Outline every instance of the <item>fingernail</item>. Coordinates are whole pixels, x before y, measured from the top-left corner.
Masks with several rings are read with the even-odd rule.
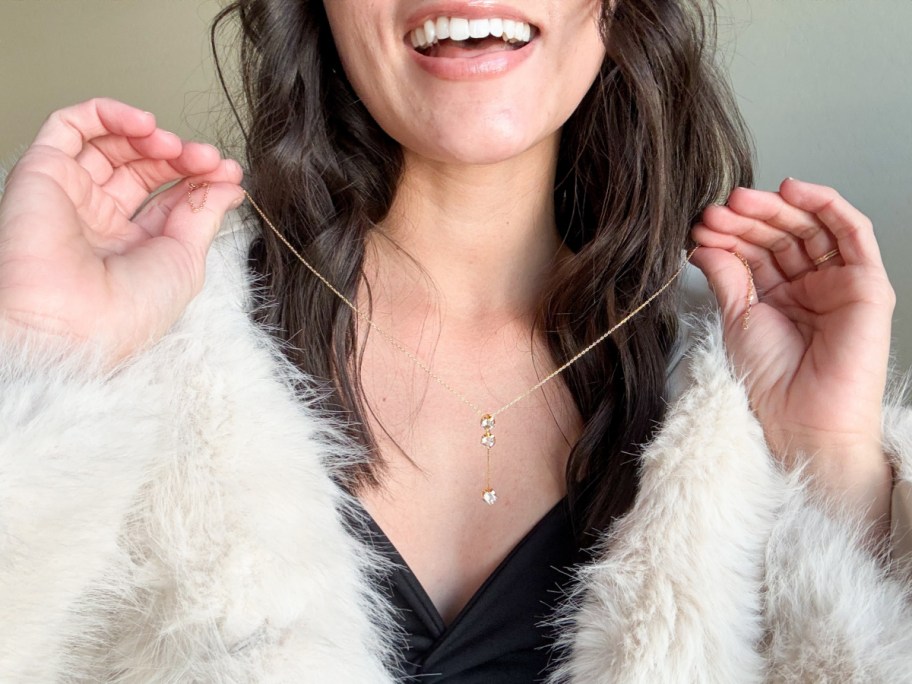
[[[245,199],[245,195],[241,195],[234,200],[231,204],[229,208],[230,210],[236,209],[242,205]]]

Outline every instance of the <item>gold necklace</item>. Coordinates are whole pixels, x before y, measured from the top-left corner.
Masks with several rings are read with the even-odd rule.
[[[249,194],[245,189],[244,193],[251,204],[267,225],[298,260],[362,320],[395,348],[403,353],[432,379],[479,415],[482,434],[480,441],[482,447],[486,449],[485,487],[482,491],[482,500],[492,506],[497,500],[496,492],[491,485],[491,451],[495,445],[496,439],[493,433],[495,426],[495,417],[511,408],[553,379],[609,337],[650,304],[668,288],[681,274],[698,246],[690,251],[679,268],[668,281],[642,303],[597,339],[532,387],[498,409],[490,412],[484,411],[439,376],[425,363],[389,333],[375,323],[321,274],[297,251],[277,228],[273,225]],[[749,306],[753,293],[749,291],[748,300]],[[746,325],[749,308],[744,320]]]

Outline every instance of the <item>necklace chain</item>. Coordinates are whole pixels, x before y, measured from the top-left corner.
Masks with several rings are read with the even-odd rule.
[[[698,247],[691,250],[679,268],[660,288],[603,334],[537,383],[495,411],[487,413],[434,372],[429,366],[391,334],[374,322],[305,259],[272,223],[245,189],[245,194],[250,203],[277,237],[299,261],[364,322],[390,344],[406,356],[433,380],[480,416],[484,433],[481,444],[487,449],[486,486],[482,493],[484,500],[491,505],[496,501],[496,494],[490,486],[490,452],[494,445],[494,437],[491,433],[494,427],[494,418],[511,408],[535,392],[564,371],[604,341],[649,305],[675,282],[682,272]]]

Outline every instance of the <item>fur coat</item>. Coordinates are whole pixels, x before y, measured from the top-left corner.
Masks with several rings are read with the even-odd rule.
[[[348,530],[342,513],[349,503],[332,479],[333,468],[360,455],[340,438],[332,419],[315,413],[312,390],[295,390],[301,380],[247,313],[251,304],[244,263],[248,233],[230,219],[210,252],[206,286],[166,337],[113,372],[105,372],[85,353],[39,351],[23,339],[0,350],[0,682],[243,683],[392,682],[390,613],[373,588],[382,566]],[[653,683],[710,682],[912,682],[912,617],[904,535],[912,508],[912,414],[893,404],[885,411],[885,442],[896,466],[893,549],[876,557],[861,544],[862,530],[835,505],[815,498],[799,473],[782,473],[770,455],[739,380],[730,369],[714,314],[697,319],[689,348],[671,376],[667,420],[642,455],[642,482],[635,505],[606,535],[601,552],[579,572],[576,588],[557,617],[568,652],[553,681]]]

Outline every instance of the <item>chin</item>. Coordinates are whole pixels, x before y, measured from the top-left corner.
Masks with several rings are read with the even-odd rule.
[[[413,153],[436,162],[466,165],[489,165],[507,161],[521,156],[554,133],[546,132],[534,134],[527,129],[516,127],[500,127],[491,124],[489,120],[473,126],[455,125],[437,133],[430,139],[417,131],[401,141],[404,147]]]
[[[437,162],[461,165],[492,165],[508,161],[520,156],[528,150],[530,146],[506,144],[502,141],[489,145],[482,141],[468,146],[462,141],[449,146],[438,146],[433,150],[429,150],[427,154],[420,154]]]

